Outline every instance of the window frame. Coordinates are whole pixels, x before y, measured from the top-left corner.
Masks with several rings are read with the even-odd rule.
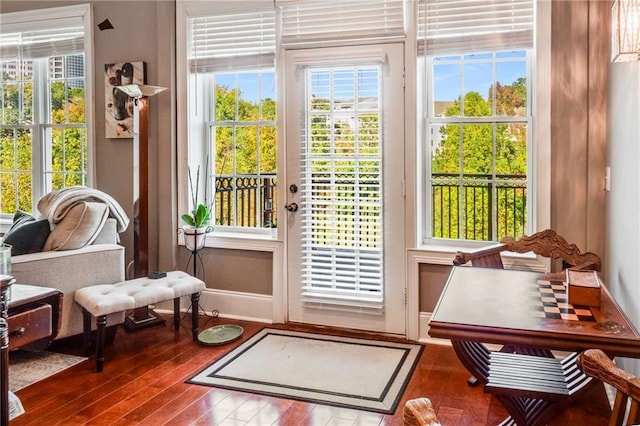
[[[470,116],[462,115],[449,118],[438,118],[431,110],[434,104],[433,91],[425,88],[428,87],[433,88],[434,75],[433,77],[434,56],[417,55],[418,67],[424,70],[420,75],[423,80],[421,86],[423,102],[421,108],[424,108],[421,138],[419,140],[423,154],[422,160],[425,167],[425,172],[421,177],[424,190],[421,201],[423,214],[421,227],[424,231],[421,240],[427,245],[443,240],[452,242],[463,241],[473,243],[496,243],[492,240],[471,240],[464,238],[457,238],[434,237],[432,228],[433,220],[433,214],[432,198],[433,193],[431,164],[429,128],[435,125],[457,124],[461,126],[470,125],[489,125],[496,126],[504,124],[525,124],[527,128],[527,163],[526,192],[527,200],[536,200],[530,185],[532,180],[532,170],[531,160],[534,151],[532,131],[534,121],[532,96],[534,83],[532,58],[533,54],[532,49],[519,49],[525,52],[526,67],[527,95],[527,115],[521,117],[496,115],[494,110],[493,115],[483,116]],[[526,235],[532,233],[530,219],[533,215],[533,203],[528,202],[526,208],[527,220],[525,230]],[[497,59],[495,54],[504,50],[489,51],[485,53],[493,53],[493,59],[482,63],[491,63],[493,68],[498,63],[509,62]],[[494,155],[492,174],[495,175],[496,171],[495,157]],[[462,53],[449,56],[468,56]],[[489,220],[495,225],[493,216]],[[459,174],[464,175],[462,169]],[[491,182],[496,182],[492,177]],[[461,151],[460,156],[465,155]],[[462,65],[466,65],[463,60]]]
[[[89,3],[80,5],[66,6],[7,13],[1,15],[4,29],[8,32],[22,28],[26,29],[37,26],[37,22],[74,17],[79,17],[83,20],[84,38],[84,74],[85,118],[84,128],[86,136],[86,185],[90,187],[94,185],[95,179],[95,125],[93,101],[94,97],[94,89],[93,23],[92,11]],[[32,126],[32,203],[32,211],[36,213],[38,200],[44,195],[47,188],[46,182],[50,173],[45,165],[45,159],[50,157],[46,151],[48,142],[46,136],[48,130],[68,126],[51,123],[51,118],[47,112],[44,117]],[[34,86],[40,85],[42,90],[34,90],[34,114],[42,116],[35,111],[44,111],[48,110],[49,80],[49,57],[68,56],[54,54],[46,58],[41,58],[34,60],[38,63],[43,63],[34,70]],[[10,227],[13,215],[0,213],[0,231],[6,231]],[[68,127],[79,127],[73,124]]]
[[[529,202],[531,214],[528,223],[528,229],[533,232],[550,227],[551,165],[549,159],[551,155],[551,91],[551,3],[535,0],[534,45],[530,59],[532,78],[529,89],[533,120],[530,132],[532,151],[528,161],[528,181],[532,198]],[[415,172],[409,175],[413,182],[415,189],[413,204],[415,214],[413,231],[416,239],[414,249],[409,248],[408,267],[418,260],[436,264],[451,265],[452,254],[459,250],[480,248],[494,243],[465,240],[445,240],[426,238],[427,232],[424,219],[425,211],[424,195],[426,191],[425,185],[431,170],[426,167],[424,146],[425,128],[424,104],[426,100],[422,95],[425,89],[424,68],[425,61],[419,61],[416,54],[415,67],[408,72],[409,77],[414,72],[416,93],[415,100],[416,109],[415,124],[416,137]],[[549,260],[535,255],[504,253],[503,262],[506,268],[518,267],[541,271],[547,271],[549,267]],[[413,12],[417,15],[417,4]]]

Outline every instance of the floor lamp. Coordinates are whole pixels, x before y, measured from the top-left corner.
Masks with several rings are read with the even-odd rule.
[[[134,227],[134,278],[144,277],[148,275],[149,248],[148,243],[148,104],[148,98],[167,89],[163,87],[137,84],[115,86],[134,100],[133,156],[133,195],[134,217],[133,221]],[[125,327],[128,331],[132,331],[158,324],[165,321],[147,306],[142,308],[138,308],[125,319]]]

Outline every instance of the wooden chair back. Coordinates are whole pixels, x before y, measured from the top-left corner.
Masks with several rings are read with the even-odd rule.
[[[640,388],[640,378],[637,377],[619,368],[602,350],[596,349],[589,349],[580,354],[576,362],[578,366],[586,375],[597,379],[612,386],[616,389],[616,396],[609,423],[609,425],[634,425],[640,422],[639,410]],[[626,422],[624,422],[627,407],[627,403],[630,398],[631,402]]]
[[[505,237],[501,241],[505,246],[505,250],[513,252],[522,253],[532,252],[541,256],[553,259],[561,259],[563,262],[563,269],[571,267],[577,269],[581,269],[601,271],[601,261],[598,255],[592,252],[582,253],[576,245],[567,241],[553,230],[547,229],[528,236],[523,236],[519,240],[515,240],[511,237]]]
[[[506,249],[505,244],[499,243],[477,250],[472,250],[463,252],[458,250],[452,264],[459,266],[470,262],[472,266],[499,269],[504,269],[500,253]]]
[[[437,416],[433,408],[431,401],[427,398],[421,397],[423,398],[418,398],[407,401],[404,407],[403,414],[403,426],[440,426]]]

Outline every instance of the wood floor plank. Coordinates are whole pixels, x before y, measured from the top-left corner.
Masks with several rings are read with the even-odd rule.
[[[506,411],[494,397],[483,392],[482,386],[470,387],[465,383],[469,375],[449,345],[427,344],[395,414],[362,413],[292,400],[251,394],[185,383],[186,380],[233,348],[245,341],[267,325],[241,321],[203,318],[201,330],[220,323],[241,325],[246,331],[240,340],[221,346],[204,346],[192,341],[188,316],[176,334],[170,323],[130,333],[119,328],[113,343],[106,348],[105,370],[101,373],[95,373],[95,361],[91,359],[17,392],[27,412],[11,422],[11,426],[42,425],[44,420],[49,425],[170,425],[255,424],[260,425],[276,418],[275,425],[288,426],[326,424],[326,415],[361,416],[358,420],[333,419],[333,424],[365,424],[402,425],[402,408],[406,400],[425,396],[430,398],[444,425],[495,425],[507,416]],[[608,405],[603,389],[595,388],[584,400],[580,400],[551,422],[552,426],[581,424],[606,425],[608,420]],[[354,331],[312,327],[299,324],[269,325],[269,327],[386,340],[390,337]],[[82,346],[79,340],[56,342],[52,350],[82,356]]]

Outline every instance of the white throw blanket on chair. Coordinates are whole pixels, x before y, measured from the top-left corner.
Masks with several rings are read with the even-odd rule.
[[[109,195],[96,189],[79,186],[74,186],[54,191],[46,195],[39,200],[37,206],[43,217],[45,217],[53,224],[60,222],[71,208],[78,203],[85,201],[102,202],[108,205],[109,215],[116,220],[118,233],[125,231],[129,223],[129,218],[126,213],[117,201]]]

